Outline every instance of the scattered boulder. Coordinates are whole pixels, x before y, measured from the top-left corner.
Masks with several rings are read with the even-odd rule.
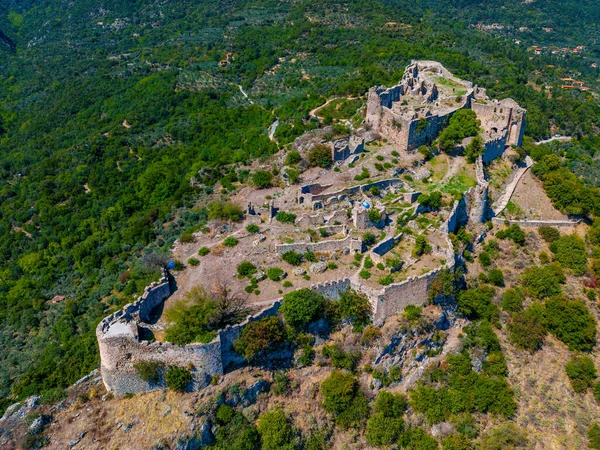
[[[316,274],[325,272],[327,269],[327,265],[324,261],[320,261],[310,265],[309,268],[310,272]]]
[[[296,276],[302,276],[306,274],[307,273],[306,269],[305,269],[301,267],[297,267],[292,270],[292,274]]]

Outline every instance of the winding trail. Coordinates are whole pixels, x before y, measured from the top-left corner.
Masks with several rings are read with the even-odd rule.
[[[525,161],[527,166],[519,168],[515,171],[513,179],[506,187],[503,193],[494,204],[492,208],[496,216],[500,214],[506,207],[512,196],[518,184],[522,177],[533,164],[533,160],[527,155]]]
[[[555,141],[567,142],[572,140],[572,138],[568,136],[559,136],[561,137],[554,136],[552,138],[536,142],[535,144],[537,145],[541,145],[549,143]]]
[[[244,91],[242,86],[238,84],[238,87],[243,96],[251,103],[249,104],[254,104],[254,102],[249,98],[248,94]]]

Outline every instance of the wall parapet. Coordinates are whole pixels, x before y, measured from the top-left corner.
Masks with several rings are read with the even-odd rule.
[[[516,224],[522,227],[540,227],[544,226],[563,227],[573,227],[578,225],[581,221],[581,219],[573,220],[512,220],[495,217],[491,219],[494,224],[502,225],[506,223],[510,225]]]

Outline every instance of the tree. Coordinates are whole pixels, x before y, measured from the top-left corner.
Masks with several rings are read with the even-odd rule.
[[[165,381],[168,388],[176,391],[183,392],[192,380],[192,376],[190,372],[186,369],[178,366],[170,366],[165,374]]]
[[[287,153],[285,161],[285,165],[293,165],[297,164],[302,160],[301,156],[299,152],[294,150],[292,150]]]
[[[529,441],[525,432],[521,429],[512,423],[508,422],[493,429],[482,438],[481,443],[480,450],[501,450],[512,449],[516,450],[529,448]]]
[[[309,166],[314,167],[328,168],[333,164],[332,155],[332,151],[327,145],[317,144],[309,151],[308,156]]]
[[[420,194],[417,200],[423,207],[428,208],[435,210],[439,209],[442,205],[442,193],[438,191],[434,191],[429,194]]]
[[[588,445],[590,449],[600,450],[600,425],[597,423],[592,423],[589,427],[587,433],[589,441]]]
[[[474,163],[477,158],[483,153],[484,147],[484,143],[480,136],[476,136],[465,146],[464,154],[466,158],[469,163]]]
[[[480,121],[478,120],[474,111],[470,109],[460,109],[454,113],[450,119],[447,127],[442,132],[438,138],[438,146],[444,151],[450,151],[459,144],[464,138],[478,135],[480,131]]]
[[[457,300],[458,307],[458,311],[465,315],[471,319],[485,319],[489,321],[493,321],[497,319],[498,315],[498,308],[492,301],[495,291],[496,290],[492,287],[484,285],[479,287],[463,291]]]
[[[235,222],[242,220],[244,215],[243,209],[238,205],[231,202],[216,201],[209,204],[207,208],[207,213],[210,220],[218,219],[225,220],[229,220]]]
[[[256,429],[244,416],[233,408],[222,403],[217,410],[216,415],[216,421],[218,426],[215,437],[215,443],[210,447],[219,450],[254,450],[260,447],[260,438]]]
[[[324,380],[321,384],[321,391],[324,397],[323,408],[329,413],[333,415],[336,423],[341,429],[346,429],[352,427],[360,427],[364,422],[368,414],[368,405],[365,397],[352,374],[342,372],[334,370],[329,377]]]
[[[250,323],[244,327],[240,336],[234,343],[234,349],[248,361],[252,360],[261,353],[269,350],[278,344],[284,342],[285,338],[285,331],[283,326],[277,317],[268,317]]]
[[[164,315],[170,324],[167,328],[165,337],[167,341],[180,345],[192,342],[210,342],[215,336],[217,330],[227,325],[238,323],[248,314],[247,297],[238,293],[234,293],[226,287],[224,283],[217,281],[209,291],[199,287],[195,287],[185,294],[184,299],[177,302]]]
[[[546,242],[551,244],[552,243],[560,238],[560,233],[558,229],[550,226],[542,226],[537,229],[538,233]]]
[[[496,237],[500,239],[509,239],[518,245],[521,246],[525,245],[526,241],[525,234],[521,227],[517,224],[513,224],[506,228],[497,232]]]
[[[259,189],[264,189],[272,187],[272,176],[271,172],[262,170],[257,170],[259,171],[254,172],[252,176],[252,181],[254,185]]]
[[[502,295],[501,306],[502,309],[509,312],[518,312],[523,309],[523,305],[524,295],[520,287],[516,287],[514,288],[510,288],[505,290]]]
[[[263,450],[293,450],[297,448],[294,442],[294,430],[285,415],[283,411],[279,409],[268,411],[259,416],[257,423],[257,428],[261,437],[262,447]]]
[[[282,304],[280,309],[287,324],[298,329],[304,327],[321,316],[325,301],[322,295],[309,289],[306,288],[290,292],[284,295]]]
[[[290,264],[294,266],[298,266],[302,263],[303,259],[304,259],[302,254],[290,250],[285,252],[281,255],[281,256],[283,260]]]

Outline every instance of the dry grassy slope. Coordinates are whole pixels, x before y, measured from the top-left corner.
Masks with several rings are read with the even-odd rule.
[[[571,449],[587,448],[587,428],[590,422],[600,420],[600,408],[591,391],[584,395],[574,393],[565,372],[565,364],[573,355],[565,345],[551,336],[547,337],[542,349],[534,354],[516,349],[509,341],[506,326],[509,317],[502,312],[502,329],[497,331],[508,365],[510,382],[514,389],[519,407],[514,422],[527,430],[536,450]],[[547,245],[532,228],[527,231],[527,246],[521,249],[506,241],[500,241],[501,256],[493,263],[505,273],[506,288],[515,285],[524,268],[534,264],[540,264],[538,255],[543,251],[552,254]],[[564,294],[571,298],[582,299],[600,325],[600,315],[597,303],[588,300],[583,292],[583,279],[569,275],[563,290]],[[576,233],[584,238],[587,231],[585,225],[581,225],[574,229],[561,229],[562,234]],[[482,269],[479,263],[469,264],[469,277],[475,278]],[[596,364],[600,369],[600,353],[597,345],[591,355]],[[498,291],[496,300],[500,301],[501,291]]]

